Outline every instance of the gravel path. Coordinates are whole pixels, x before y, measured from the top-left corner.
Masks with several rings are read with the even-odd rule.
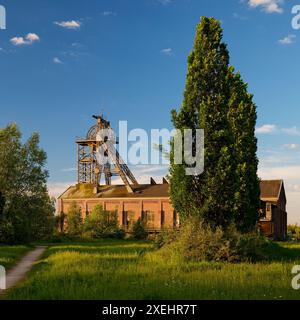
[[[33,250],[26,254],[18,263],[18,264],[8,271],[6,277],[6,289],[9,289],[15,286],[21,281],[22,281],[26,278],[26,274],[31,270],[34,264],[41,256],[45,251],[47,247],[43,246],[38,246]],[[6,292],[0,290],[0,294]]]

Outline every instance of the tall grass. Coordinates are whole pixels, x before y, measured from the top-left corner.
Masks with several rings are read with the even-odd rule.
[[[162,250],[155,250],[152,243],[146,242],[115,240],[102,240],[90,242],[81,242],[56,245],[49,248],[39,263],[31,273],[27,281],[7,294],[6,299],[106,299],[110,300],[125,299],[284,299],[300,299],[300,292],[292,289],[291,284],[292,275],[291,270],[292,266],[300,263],[300,244],[285,244],[275,245],[270,254],[270,261],[256,264],[248,263],[233,264],[221,262],[217,263],[211,262],[183,262],[179,255],[168,255]]]

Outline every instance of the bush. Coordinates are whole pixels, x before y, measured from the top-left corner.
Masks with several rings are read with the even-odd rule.
[[[114,236],[114,238],[119,239],[124,239],[126,235],[126,232],[122,229],[118,228],[115,233]]]
[[[67,234],[60,233],[58,234],[53,235],[51,239],[49,239],[49,242],[52,243],[65,243],[72,242],[73,240],[73,238],[68,236]]]
[[[164,246],[169,245],[175,241],[177,239],[178,235],[178,230],[174,229],[170,230],[171,229],[164,230],[164,229],[159,233],[157,234],[154,240],[154,242],[156,246],[158,249],[163,247]]]
[[[299,241],[300,239],[300,226],[299,226],[296,224],[292,225],[288,225],[288,235],[289,239],[296,241]]]
[[[77,237],[82,235],[83,227],[83,221],[82,217],[81,208],[77,205],[78,204],[74,201],[71,205],[68,211],[67,218],[67,225],[68,235]]]
[[[95,206],[90,215],[86,218],[84,228],[86,237],[97,238],[95,239],[104,238],[124,238],[125,234],[123,230],[119,228],[117,212],[111,212],[103,210],[102,205]]]
[[[185,222],[180,231],[180,232],[167,235],[167,240],[160,241],[165,246],[163,250],[170,251],[169,254],[175,254],[187,261],[226,261],[228,262],[257,261],[265,258],[264,249],[267,244],[267,240],[256,233],[256,232],[244,234],[240,233],[233,225],[226,230],[224,230],[219,227],[213,228],[196,219]]]
[[[145,228],[145,224],[140,217],[134,224],[133,227],[133,238],[139,240],[145,240],[147,237],[148,233],[147,233]]]

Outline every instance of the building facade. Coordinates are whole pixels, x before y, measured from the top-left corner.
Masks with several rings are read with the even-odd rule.
[[[83,215],[83,219],[91,212],[96,205],[101,205],[105,211],[117,211],[120,226],[126,230],[130,230],[135,222],[140,218],[145,221],[149,232],[157,232],[163,229],[179,228],[179,215],[174,210],[169,197],[169,186],[165,178],[162,184],[157,184],[151,178],[151,184],[135,186],[134,193],[130,193],[124,185],[109,185],[100,187],[97,194],[94,193],[94,186],[90,184],[78,184],[67,189],[58,199],[58,211],[67,214],[70,206],[74,201],[81,207],[81,211]],[[277,239],[285,239],[287,231],[287,222],[286,199],[283,181],[279,180],[261,181],[261,188],[260,228],[265,235]]]
[[[261,181],[261,200],[260,221],[260,225],[261,229],[265,235],[272,237],[279,240],[285,239],[287,235],[287,218],[286,205],[287,203],[284,185],[284,182],[281,180],[269,180],[267,181]]]

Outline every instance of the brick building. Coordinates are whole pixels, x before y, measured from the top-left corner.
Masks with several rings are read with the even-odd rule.
[[[127,230],[140,218],[147,222],[148,231],[158,231],[164,228],[175,228],[179,226],[179,216],[173,209],[169,196],[169,186],[167,181],[163,178],[163,184],[157,184],[151,178],[151,184],[135,186],[134,193],[130,193],[124,185],[109,185],[99,187],[98,193],[94,194],[94,186],[91,184],[78,184],[67,189],[58,199],[58,208],[59,212],[67,213],[70,205],[74,200],[80,206],[84,219],[91,211],[95,205],[100,204],[106,211],[117,211],[120,225]],[[260,226],[263,232],[268,236],[278,239],[282,239],[286,238],[287,226],[286,199],[283,180],[275,180],[271,181],[261,181],[261,197]]]

